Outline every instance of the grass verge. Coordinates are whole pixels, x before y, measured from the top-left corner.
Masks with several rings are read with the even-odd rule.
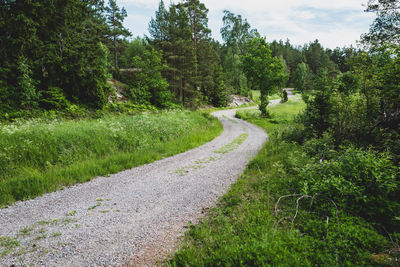
[[[78,183],[86,182],[99,175],[106,175],[147,163],[191,149],[212,140],[222,132],[222,126],[217,119],[205,113],[197,112],[163,112],[156,114],[144,114],[133,116],[111,116],[96,120],[86,119],[75,121],[54,121],[49,123],[30,121],[18,124],[0,126],[0,181],[0,206],[8,205],[18,200],[25,200]]]
[[[361,218],[349,215],[339,209],[309,209],[314,202],[322,202],[333,205],[329,200],[321,199],[306,200],[302,195],[296,195],[300,190],[297,186],[297,174],[301,168],[310,164],[310,159],[299,145],[281,140],[284,129],[298,127],[294,122],[294,118],[305,106],[301,100],[296,99],[284,104],[270,107],[273,119],[260,118],[258,111],[239,111],[237,116],[266,129],[270,137],[269,141],[229,191],[198,225],[190,225],[180,248],[165,265],[172,266],[357,266],[390,265],[395,262],[388,254],[380,253],[391,246],[389,241]]]

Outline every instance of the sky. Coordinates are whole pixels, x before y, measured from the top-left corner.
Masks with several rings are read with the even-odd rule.
[[[302,45],[318,39],[323,46],[332,49],[351,45],[356,46],[356,41],[360,39],[360,35],[367,32],[376,15],[364,12],[367,0],[201,0],[209,10],[209,27],[212,31],[212,37],[222,42],[220,29],[223,25],[222,20],[224,10],[228,10],[235,14],[239,14],[246,18],[252,27],[258,30],[261,35],[266,37],[268,42],[275,40],[284,40],[289,39],[293,45]],[[155,12],[158,8],[159,0],[117,0],[118,5],[125,8],[128,14],[123,25],[130,30],[134,37],[148,35],[148,24],[151,18],[155,16]],[[164,0],[167,8],[172,0]],[[174,4],[181,1],[175,0]]]

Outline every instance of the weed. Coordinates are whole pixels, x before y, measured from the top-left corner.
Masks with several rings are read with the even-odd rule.
[[[215,161],[221,158],[219,157],[210,157],[208,158],[200,159],[195,161],[196,164],[207,164]]]
[[[33,227],[25,226],[24,228],[19,231],[18,235],[25,236],[30,235],[33,230]]]
[[[65,217],[62,221],[62,223],[64,226],[74,221],[76,221],[70,217]]]
[[[226,154],[236,149],[237,148],[247,139],[248,135],[249,134],[242,134],[230,143],[224,146],[219,149],[214,151],[214,153],[225,154]]]
[[[61,232],[55,232],[51,234],[51,237],[56,237],[61,236]]]
[[[76,210],[74,210],[66,214],[66,216],[70,216],[71,217],[76,215]]]
[[[14,252],[15,249],[20,246],[20,241],[15,238],[13,238],[6,236],[0,236],[0,247],[1,249],[0,254],[0,258],[1,258],[13,252]]]
[[[44,234],[41,234],[35,237],[34,240],[36,241],[47,238],[47,235],[43,233]]]
[[[42,225],[47,225],[52,223],[52,221],[46,221],[42,220],[42,221],[37,222],[37,225],[44,226]],[[73,216],[72,214],[71,216]]]
[[[88,210],[93,210],[98,207],[101,206],[101,202],[97,202],[96,205],[94,205],[88,208]]]

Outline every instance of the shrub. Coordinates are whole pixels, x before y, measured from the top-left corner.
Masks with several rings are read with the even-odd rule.
[[[286,90],[283,90],[282,92],[282,96],[281,103],[286,103],[288,100],[288,95]]]
[[[41,91],[42,98],[40,100],[40,106],[46,109],[62,109],[68,106],[69,103],[65,96],[64,92],[61,88],[53,86],[51,86],[45,91]]]
[[[399,195],[399,169],[392,164],[391,157],[386,154],[373,152],[372,150],[363,150],[349,147],[330,160],[309,164],[305,166],[298,176],[300,185],[304,193],[309,195],[320,194],[332,200],[342,209],[354,215],[362,217],[378,226],[393,227],[396,225],[395,216],[400,215],[400,206],[396,199]]]

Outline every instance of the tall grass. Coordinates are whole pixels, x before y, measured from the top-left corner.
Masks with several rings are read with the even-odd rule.
[[[59,121],[45,122],[31,121],[15,124],[0,126],[0,206],[10,204],[17,200],[24,200],[74,184],[87,181],[98,175],[106,175],[146,163],[193,148],[213,139],[222,132],[222,127],[216,119],[199,112],[171,112],[152,114],[144,114],[133,116],[109,116],[98,120],[88,119],[73,121]]]

